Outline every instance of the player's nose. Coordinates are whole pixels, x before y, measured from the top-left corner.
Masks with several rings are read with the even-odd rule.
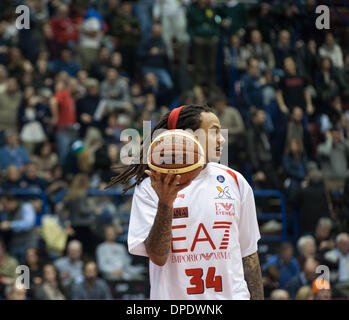
[[[225,139],[222,134],[220,134],[219,141],[220,145],[223,145],[225,143]]]

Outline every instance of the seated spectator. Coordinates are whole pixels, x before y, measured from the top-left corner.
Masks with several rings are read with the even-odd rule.
[[[67,47],[61,51],[61,55],[60,59],[59,59],[49,62],[48,67],[49,71],[54,73],[58,73],[63,71],[69,74],[71,76],[76,78],[77,74],[81,68],[79,64],[73,59],[72,55],[72,51]]]
[[[337,293],[341,296],[347,298],[349,297],[349,233],[339,233],[336,238],[336,248],[332,250],[327,252],[324,256],[325,259],[332,264],[336,264],[337,266],[338,274],[337,279],[337,283],[335,287]],[[334,274],[334,268],[332,268],[331,273]]]
[[[258,60],[260,69],[263,71],[267,68],[272,70],[275,66],[275,59],[271,46],[263,41],[262,35],[260,31],[257,29],[255,29],[251,31],[250,36],[250,42],[246,47],[249,57],[252,57]]]
[[[329,190],[343,190],[344,184],[344,180],[349,168],[349,141],[345,139],[342,132],[338,128],[334,127],[329,131],[326,132],[326,141],[322,143],[318,146],[318,155],[320,160],[321,166],[322,171],[326,180],[325,181],[326,185]]]
[[[298,291],[296,295],[295,300],[313,300],[314,298],[312,287],[308,286],[302,286]]]
[[[113,225],[105,226],[105,241],[97,247],[96,253],[98,268],[101,273],[106,280],[118,280],[122,279],[127,280],[140,278],[143,276],[137,273],[141,271],[136,267],[131,265],[131,258],[128,253],[124,245],[115,242],[116,236],[117,236],[116,227]]]
[[[286,147],[285,153],[283,157],[283,166],[285,173],[287,177],[285,183],[288,194],[292,197],[292,195],[296,194],[301,188],[301,184],[305,178],[307,173],[307,159],[303,151],[303,143],[293,138]]]
[[[170,75],[168,71],[169,66],[169,62],[166,51],[166,46],[164,42],[161,37],[161,28],[159,24],[154,24],[152,31],[152,36],[142,44],[140,50],[140,54],[142,62],[142,68],[143,74],[150,73],[155,74],[159,81],[169,89],[172,89],[173,85],[173,82]]]
[[[317,258],[316,245],[314,237],[310,235],[306,235],[299,238],[297,242],[297,247],[299,255],[298,257],[298,261],[301,268],[303,269],[304,264],[305,262],[308,258],[312,258],[316,259]]]
[[[35,299],[40,300],[66,300],[65,294],[65,290],[62,285],[60,280],[58,271],[53,264],[45,264],[43,267],[43,271],[42,282],[34,288],[34,295]]]
[[[20,89],[16,78],[8,78],[5,92],[0,93],[0,132],[3,132],[3,134],[8,130],[16,130],[18,125],[17,120],[17,114],[20,104],[22,100],[22,94]]]
[[[9,245],[11,255],[17,259],[22,264],[24,263],[26,250],[33,247],[36,248],[38,239],[35,227],[36,219],[36,214],[32,205],[28,202],[22,202],[15,196],[9,193],[2,196],[2,202],[4,210],[4,218],[0,225],[0,231],[4,232],[7,231],[11,231],[11,235]]]
[[[299,289],[303,286],[308,286],[312,287],[313,282],[317,275],[316,273],[316,269],[319,264],[316,260],[312,258],[308,258],[305,262],[301,273],[295,276],[286,284],[285,289],[289,292],[290,296],[291,299],[295,299],[297,293]]]
[[[9,191],[12,189],[18,188],[22,188],[23,187],[22,183],[22,179],[20,171],[20,169],[14,165],[11,165],[7,167],[4,181],[3,182],[1,185],[3,190],[5,191]]]
[[[321,217],[318,221],[316,225],[314,236],[316,241],[317,251],[322,258],[326,252],[327,252],[334,249],[335,247],[335,242],[332,238],[331,234],[333,226],[332,220],[329,218],[325,217]]]
[[[323,181],[323,176],[321,172],[317,169],[313,169],[308,172],[306,179],[306,183],[304,187],[297,192],[291,200],[294,205],[299,211],[299,233],[302,235],[308,233],[313,233],[314,227],[318,221],[322,217],[329,217],[330,213],[325,187]]]
[[[126,110],[129,112],[133,112],[133,107],[130,101],[131,101],[130,97],[128,81],[120,76],[115,68],[110,68],[107,73],[107,77],[101,84],[100,90],[101,92],[101,96],[104,100],[105,98],[112,108],[108,111],[121,110]]]
[[[264,273],[262,280],[263,280],[264,293],[264,297],[267,299],[270,298],[271,294],[274,290],[279,288],[280,273],[276,265],[271,265],[265,269],[263,273]]]
[[[17,272],[16,274],[16,269],[19,264],[16,259],[9,255],[6,249],[6,248],[4,240],[0,238],[0,297],[5,295],[4,294],[5,286],[13,284],[18,276]]]
[[[51,198],[52,198],[60,191],[64,189],[67,189],[68,185],[68,183],[65,178],[63,169],[61,165],[56,165],[52,168],[51,173],[52,179],[48,182],[50,183],[46,190],[46,194]]]
[[[256,187],[265,188],[278,189],[280,186],[279,180],[274,169],[272,161],[272,156],[269,136],[265,129],[266,116],[264,110],[258,110],[252,113],[252,126],[248,129],[247,136],[247,148],[249,159],[253,169],[254,174],[254,180]]]
[[[152,94],[155,96],[156,100],[156,105],[157,109],[161,107],[160,106],[168,104],[170,100],[171,96],[171,94],[167,87],[159,81],[158,77],[153,73],[150,72],[145,74],[144,79],[144,88],[143,93],[146,97],[147,94]]]
[[[94,116],[101,99],[99,93],[99,84],[98,80],[92,78],[88,78],[86,82],[86,89],[87,91],[85,96],[80,99],[76,101],[76,108],[78,120],[80,124],[80,138],[84,138],[86,134],[89,127],[98,125],[94,119]]]
[[[13,284],[6,286],[5,293],[6,300],[15,300],[13,301],[27,300],[27,291],[24,287],[22,288],[18,287],[16,284]]]
[[[48,185],[48,182],[44,179],[39,177],[38,174],[36,166],[34,163],[30,163],[25,166],[24,174],[23,174],[21,186],[24,188],[35,189],[42,191],[46,191],[45,190]]]
[[[110,168],[120,164],[119,149],[116,144],[110,144],[108,145],[104,145],[96,151],[95,156],[96,159],[94,167],[94,171],[98,173],[100,178],[100,182],[108,183],[114,174]]]
[[[275,60],[276,64],[276,68],[281,69],[283,68],[283,62],[286,57],[295,55],[295,49],[291,42],[291,36],[289,31],[284,29],[279,32],[278,37],[278,42],[274,49]]]
[[[283,243],[280,248],[280,252],[277,254],[272,256],[268,259],[263,267],[263,270],[267,270],[271,266],[275,266],[278,270],[280,275],[279,282],[279,288],[284,289],[287,282],[292,278],[300,273],[300,267],[297,260],[293,255],[293,248],[292,244],[288,243]]]
[[[279,289],[275,289],[271,294],[271,300],[288,300],[290,299],[289,296],[288,292],[285,290]]]
[[[68,243],[67,248],[67,256],[61,257],[54,261],[54,264],[57,269],[59,273],[60,278],[64,287],[67,288],[70,286],[75,279],[80,279],[82,276],[82,269],[83,263],[81,259],[82,255],[82,245],[80,241],[76,240],[73,240]]]
[[[6,169],[10,165],[14,165],[22,170],[24,165],[28,164],[30,160],[29,155],[26,149],[19,145],[18,136],[17,132],[10,131],[6,131],[6,145],[0,148],[0,169],[2,170]]]
[[[303,77],[299,75],[295,61],[292,57],[288,57],[284,59],[284,68],[285,74],[280,80],[278,85],[278,89],[276,95],[278,104],[281,111],[285,113],[291,113],[295,107],[300,107],[303,111],[310,115],[314,113],[315,109],[312,103],[312,99],[309,91],[307,88],[308,84],[307,80]]]
[[[341,97],[338,95],[331,99],[331,101],[328,106],[326,113],[323,113],[320,117],[321,132],[324,134],[329,130],[336,127],[342,131],[344,136],[348,137],[347,131],[349,132],[348,128],[349,110],[343,111],[343,105]]]
[[[56,153],[52,151],[52,146],[50,142],[44,142],[44,143],[37,145],[31,158],[31,161],[35,166],[37,170],[37,177],[44,179],[49,182],[52,182],[53,178],[52,171],[54,167],[58,164],[58,158]]]
[[[93,261],[87,261],[83,267],[83,271],[84,279],[80,282],[74,282],[71,289],[71,298],[74,300],[108,300],[113,299],[109,288],[106,282],[102,279],[97,277],[98,275],[97,264]]]
[[[95,236],[92,231],[92,225],[95,219],[94,213],[89,204],[88,197],[88,191],[90,187],[90,180],[88,176],[84,174],[76,174],[73,179],[67,193],[59,206],[62,209],[58,209],[60,218],[65,227],[70,229],[71,237],[80,241],[85,249],[86,253],[93,255],[95,250],[96,241]]]
[[[325,41],[321,47],[319,49],[319,53],[321,57],[329,57],[332,61],[334,67],[338,68],[342,68],[343,66],[343,55],[342,51],[340,47],[336,42],[334,36],[332,32],[327,32],[325,37]]]
[[[315,279],[313,283],[313,288],[314,300],[332,300],[332,291],[331,286],[329,282],[323,279]]]
[[[34,288],[36,285],[40,285],[42,283],[43,273],[43,268],[42,261],[39,252],[40,251],[36,248],[28,248],[25,255],[25,265],[29,268],[30,274],[30,288]],[[33,293],[31,289],[28,294],[32,297],[33,297]]]

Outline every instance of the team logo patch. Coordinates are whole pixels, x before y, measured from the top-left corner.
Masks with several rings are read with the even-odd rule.
[[[215,203],[216,213],[216,215],[225,216],[234,216],[235,212],[234,213],[234,208],[233,203],[221,202],[217,202],[219,203]]]
[[[214,199],[231,199],[232,201],[232,198],[229,192],[229,187],[227,186],[223,187],[223,188],[219,186],[216,186],[216,187],[218,191],[219,192],[217,197]]]
[[[220,175],[218,176],[217,177],[217,181],[221,183],[223,183],[225,180],[224,176]]]
[[[181,207],[179,208],[174,208],[173,211],[173,218],[187,218],[188,216],[188,207]]]

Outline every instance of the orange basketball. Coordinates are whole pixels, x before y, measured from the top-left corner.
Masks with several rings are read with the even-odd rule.
[[[175,129],[173,130],[169,130],[156,137],[151,144],[148,150],[148,165],[152,170],[166,174],[171,173],[181,175],[180,184],[183,184],[195,178],[200,172],[205,163],[204,151],[198,140],[194,136],[194,135],[184,130]]]

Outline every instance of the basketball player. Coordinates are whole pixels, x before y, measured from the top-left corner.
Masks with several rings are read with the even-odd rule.
[[[180,175],[169,174],[165,175],[150,171],[146,164],[135,164],[128,167],[118,176],[112,179],[111,184],[118,183],[127,184],[131,178],[135,178],[134,184],[123,189],[126,190],[135,187],[130,218],[128,238],[128,247],[131,254],[149,257],[149,269],[151,290],[149,299],[228,299],[233,300],[264,299],[260,266],[257,251],[257,242],[260,238],[252,189],[240,173],[218,163],[221,149],[224,139],[220,133],[220,122],[209,106],[189,105],[173,110],[164,116],[153,129],[189,129],[196,130],[200,128],[206,130],[206,154],[209,154],[207,146],[215,146],[217,153],[215,157],[207,158],[206,164],[198,176],[184,185],[178,185]]]

